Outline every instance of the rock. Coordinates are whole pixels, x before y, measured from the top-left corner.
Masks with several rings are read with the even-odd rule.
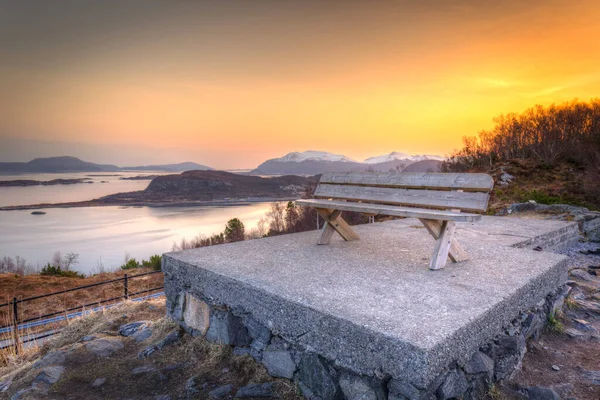
[[[276,377],[291,379],[296,371],[296,366],[289,351],[283,350],[270,351],[268,348],[263,354],[262,361],[263,365],[267,368],[269,375]]]
[[[252,317],[250,316],[245,319],[245,325],[247,329],[250,336],[257,341],[265,345],[268,344],[271,338],[271,331],[265,326]]]
[[[587,335],[584,333],[576,329],[572,328],[566,328],[564,331],[564,332],[568,337],[573,338],[585,338]]]
[[[186,381],[185,387],[185,391],[189,398],[190,397],[194,397],[199,394],[201,389],[199,377],[197,376],[193,376]]]
[[[272,381],[267,383],[259,384],[250,384],[246,386],[240,388],[237,392],[234,397],[237,398],[273,398],[278,396],[273,392],[273,385]]]
[[[492,359],[483,353],[478,351],[472,357],[466,364],[464,368],[465,372],[469,374],[486,373],[491,373],[494,367],[494,363]]]
[[[156,400],[171,400],[171,397],[168,395],[157,395],[153,398]]]
[[[502,185],[508,185],[515,177],[509,173],[503,172],[499,177],[499,184]]]
[[[585,281],[590,282],[595,282],[596,280],[595,278],[586,271],[582,269],[572,269],[574,270],[569,271],[569,275],[572,277]]]
[[[29,388],[25,388],[21,389],[14,394],[11,398],[11,400],[18,400],[23,395],[33,390],[33,387],[27,387]]]
[[[546,387],[536,386],[534,387],[529,387],[524,390],[527,395],[529,400],[561,400],[557,393],[553,390]]]
[[[389,400],[416,400],[420,399],[422,394],[420,390],[411,384],[407,382],[392,378],[388,384]]]
[[[252,342],[252,338],[248,334],[246,327],[244,326],[242,318],[234,316],[228,311],[214,311],[210,318],[210,326],[206,333],[206,338],[210,341],[221,344],[227,344],[242,347],[248,346]]]
[[[140,366],[133,369],[132,372],[133,375],[138,375],[144,373],[155,372],[156,370],[156,368],[152,366],[146,365],[142,366]]]
[[[176,329],[172,331],[164,338],[159,342],[145,349],[138,353],[138,359],[144,359],[157,351],[161,350],[165,347],[172,345],[178,342],[181,337],[180,329]]]
[[[55,351],[52,351],[48,353],[42,358],[33,364],[33,368],[40,368],[52,365],[56,365],[63,364],[66,358],[64,352],[59,350]]]
[[[13,380],[10,379],[0,382],[0,393],[5,392],[9,389],[12,383],[12,381]]]
[[[119,334],[123,336],[128,337],[134,335],[134,334],[142,329],[147,327],[150,323],[149,321],[136,321],[138,322],[134,322],[122,325],[119,328]]]
[[[139,331],[138,331],[131,336],[137,343],[144,341],[149,338],[152,334],[152,330],[150,328],[146,327]]]
[[[347,373],[343,373],[339,381],[340,388],[347,400],[383,400],[386,398],[385,393],[380,384],[379,387],[373,387],[367,378],[362,378],[359,376]]]
[[[555,371],[560,371],[560,367],[556,365],[552,365],[552,366],[551,368]]]
[[[98,356],[103,357],[108,357],[116,351],[122,349],[124,346],[120,339],[114,338],[105,338],[101,339],[96,339],[87,343],[85,348],[92,353]]]
[[[228,385],[221,386],[209,392],[209,396],[210,398],[219,399],[224,397],[231,393],[233,386],[230,384],[226,384]]]
[[[437,388],[436,393],[439,399],[444,400],[456,398],[462,398],[468,387],[468,384],[465,376],[463,372],[458,370],[453,370],[448,373],[445,378],[442,384]]]
[[[341,391],[335,381],[330,374],[326,365],[317,354],[311,353],[307,353],[302,356],[299,368],[298,380],[317,396],[323,399],[330,399],[334,400],[342,397]]]
[[[251,350],[251,348],[245,347],[236,347],[235,349],[234,347],[232,354],[238,356],[242,356],[248,354],[250,354]]]
[[[102,377],[103,378],[98,378],[93,381],[95,382],[92,382],[91,387],[96,388],[100,387],[101,386],[106,382],[106,378]]]
[[[584,370],[582,373],[582,377],[583,376],[585,380],[594,385],[600,386],[600,371],[588,371]]]
[[[559,396],[560,398],[565,399],[570,395],[574,388],[573,384],[569,383],[564,383],[566,384],[561,384],[552,386],[551,389],[555,391]]]
[[[63,366],[58,366],[48,366],[42,369],[42,371],[38,374],[34,380],[35,383],[40,382],[46,383],[51,385],[55,383],[59,380],[65,369]]]
[[[183,308],[183,312],[182,317],[185,324],[188,328],[192,329],[192,335],[204,335],[209,328],[210,322],[210,316],[211,312],[208,304],[189,293],[186,293]]]
[[[522,324],[522,331],[524,336],[526,340],[532,337],[537,337],[543,326],[543,324],[540,319],[536,314],[530,313]],[[563,307],[560,305],[556,304],[556,307]],[[564,297],[563,300],[564,302]]]
[[[88,342],[96,339],[96,336],[91,335],[87,335],[85,336],[80,340],[83,342]]]

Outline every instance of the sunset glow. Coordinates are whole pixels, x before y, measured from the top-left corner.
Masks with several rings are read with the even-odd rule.
[[[195,161],[218,168],[250,168],[265,160],[292,151],[315,149],[344,154],[358,160],[392,151],[445,155],[461,145],[461,137],[491,126],[493,117],[506,112],[518,112],[533,105],[600,96],[600,4],[594,1],[509,1],[501,4],[482,2],[402,1],[359,2],[351,1],[234,1],[212,2],[193,1],[97,2],[43,2],[22,1],[3,4],[0,14],[0,140],[16,139],[100,145],[97,157],[85,157],[91,161],[118,163]],[[35,154],[15,151],[9,146],[1,146],[2,161],[21,161]]]

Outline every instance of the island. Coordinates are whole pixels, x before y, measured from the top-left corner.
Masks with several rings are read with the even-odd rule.
[[[194,170],[177,174],[163,175],[154,178],[145,190],[113,194],[88,201],[10,206],[0,207],[0,211],[19,210],[27,210],[45,208],[60,208],[102,206],[148,206],[152,207],[175,206],[222,205],[255,202],[283,201],[294,200],[311,193],[317,183],[317,178],[292,175],[273,177],[265,177],[242,175],[223,171],[205,170],[207,171]]]
[[[0,181],[0,187],[17,187],[38,186],[63,185],[80,184],[85,183],[90,184],[95,183],[89,178],[74,178],[72,179],[55,179],[47,181],[27,180],[12,180]]]

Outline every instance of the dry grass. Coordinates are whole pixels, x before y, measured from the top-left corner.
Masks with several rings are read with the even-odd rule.
[[[66,351],[65,373],[59,382],[50,388],[50,398],[81,398],[92,399],[115,398],[152,398],[158,394],[167,394],[174,398],[185,397],[185,385],[188,378],[195,377],[199,383],[207,386],[197,398],[207,398],[209,391],[218,386],[230,384],[236,389],[250,383],[273,382],[279,398],[286,400],[301,399],[292,381],[271,378],[262,365],[257,363],[249,356],[234,356],[230,346],[210,343],[203,338],[184,335],[178,343],[156,352],[146,359],[138,359],[137,354],[143,349],[160,341],[170,332],[179,328],[165,314],[164,301],[128,302],[111,309],[72,321],[65,329],[36,352],[21,358],[19,363],[0,369],[0,381],[10,378],[14,381],[9,395],[19,388],[29,386],[39,370],[29,368],[39,358],[52,351],[59,350]],[[87,335],[102,337],[119,337],[123,343],[125,347],[107,358],[95,357],[88,352],[80,339]],[[137,343],[131,338],[120,337],[118,331],[119,325],[140,320],[151,321],[152,337],[141,343]],[[141,366],[152,366],[157,372],[133,375],[131,370]],[[107,378],[101,389],[91,389],[89,384],[99,377]]]
[[[12,274],[0,274],[0,290],[1,296],[0,303],[9,302],[15,297],[19,300],[35,296],[42,295],[86,285],[123,277],[126,271],[116,271],[114,272],[101,274],[85,278],[74,278],[34,275],[20,276]],[[31,301],[18,304],[19,320],[35,318],[45,314],[63,311],[63,310],[124,295],[123,281],[108,284]],[[162,286],[163,282],[163,274],[155,274],[135,279],[129,279],[129,292],[133,293],[139,291]],[[0,323],[3,325],[12,318],[12,306],[0,308]],[[134,271],[128,271],[129,277],[152,270],[147,268],[141,268]]]

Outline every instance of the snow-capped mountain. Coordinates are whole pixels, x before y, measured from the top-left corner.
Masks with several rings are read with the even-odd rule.
[[[406,153],[398,152],[392,152],[385,155],[367,158],[363,163],[370,164],[376,164],[385,163],[397,160],[404,160],[414,162],[428,160],[444,161],[443,157],[435,155],[411,155]]]
[[[321,151],[317,151],[309,150],[310,151],[298,152],[291,152],[280,158],[275,158],[270,161],[291,162],[315,161],[338,162],[357,162],[343,155],[335,154]]]
[[[421,155],[412,156],[408,154],[396,152],[381,156],[369,158],[363,162],[358,162],[343,155],[313,150],[301,152],[291,152],[282,157],[268,160],[264,162],[251,172],[252,174],[271,175],[293,174],[304,175],[312,175],[327,172],[354,172],[377,171],[385,172],[392,171],[398,172],[403,170],[415,172],[440,171],[442,157],[437,156]]]

